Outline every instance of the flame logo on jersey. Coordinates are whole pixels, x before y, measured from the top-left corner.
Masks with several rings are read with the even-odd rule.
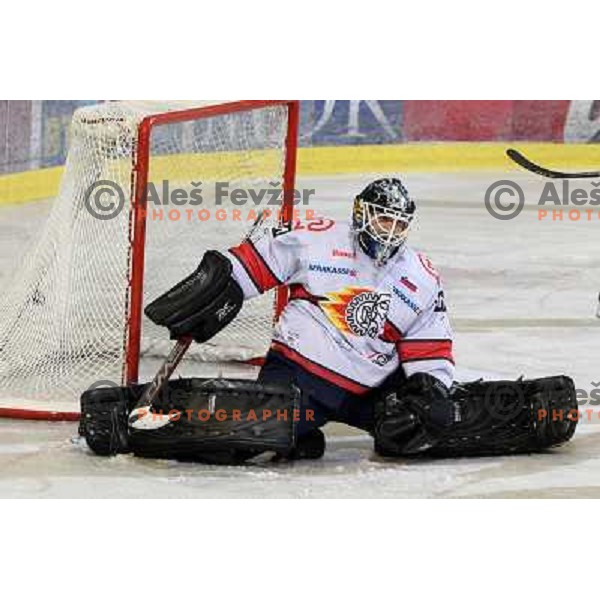
[[[368,336],[374,338],[379,334],[386,318],[390,303],[390,294],[375,292],[372,288],[356,287],[349,286],[338,292],[333,292],[326,294],[327,300],[320,301],[319,305],[337,329],[345,333],[349,333],[358,336]]]

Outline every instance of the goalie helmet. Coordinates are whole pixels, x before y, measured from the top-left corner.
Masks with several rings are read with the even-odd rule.
[[[416,212],[416,206],[402,182],[396,178],[387,178],[377,180],[371,183],[355,198],[352,219],[352,228],[361,249],[379,265],[383,265],[404,246],[410,226]]]

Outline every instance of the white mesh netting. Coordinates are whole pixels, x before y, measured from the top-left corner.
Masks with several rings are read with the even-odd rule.
[[[77,410],[79,394],[97,380],[121,382],[124,374],[125,340],[129,311],[131,248],[131,190],[139,124],[146,116],[199,106],[199,102],[181,103],[112,102],[78,110],[72,121],[69,153],[61,186],[45,228],[0,299],[0,405],[55,410]],[[215,192],[217,182],[227,182],[230,192],[235,188],[249,190],[282,187],[287,129],[287,105],[274,106],[158,126],[152,128],[149,176],[152,191],[149,197],[145,252],[144,305],[194,270],[206,249],[222,250],[241,241],[258,209],[251,201],[242,206],[232,204],[228,194],[217,207]],[[208,343],[194,346],[186,360],[218,361],[243,360],[264,355],[270,338],[274,298],[272,293],[247,303],[234,323]],[[98,180],[114,181],[125,194],[125,205],[115,218],[101,220],[93,216],[84,203],[86,190]],[[141,356],[164,357],[172,345],[165,330],[157,328],[143,318]],[[201,193],[202,204],[189,204],[191,190]]]

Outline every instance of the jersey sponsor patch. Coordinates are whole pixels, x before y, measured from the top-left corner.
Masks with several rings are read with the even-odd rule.
[[[354,251],[343,249],[333,249],[332,252],[332,257],[337,258],[348,258],[352,259],[356,258],[356,254]]]
[[[377,337],[382,328],[388,313],[390,302],[390,293],[379,293],[370,288],[352,287],[345,287],[342,291],[325,294],[328,299],[320,302],[320,306],[336,328],[345,333],[349,333],[359,337],[367,336],[373,338]]]
[[[404,276],[403,275],[400,279],[400,283],[407,288],[412,292],[416,292],[419,290],[418,289],[417,285],[412,282],[408,277]]]
[[[316,263],[310,263],[309,266],[309,271],[321,273],[329,275],[346,275],[352,277],[356,277],[357,273],[356,269],[345,267],[335,266]]]
[[[392,286],[393,291],[396,296],[416,314],[419,315],[422,313],[421,307],[401,290],[395,286]]]

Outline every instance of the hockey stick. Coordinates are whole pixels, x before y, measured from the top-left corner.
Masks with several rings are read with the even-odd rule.
[[[506,152],[507,156],[517,164],[523,168],[529,171],[547,178],[564,179],[587,178],[600,178],[600,171],[578,172],[580,173],[568,172],[564,172],[548,169],[537,164],[531,161],[521,153],[515,149],[510,148]]]
[[[171,419],[168,415],[157,414],[152,411],[152,406],[164,386],[168,381],[170,377],[177,367],[193,341],[191,337],[184,337],[177,341],[175,345],[159,369],[151,383],[146,389],[129,416],[128,422],[129,426],[135,429],[158,429],[168,424]]]
[[[135,429],[152,430],[158,429],[168,424],[175,414],[171,416],[154,413],[152,407],[156,399],[185,355],[193,340],[189,335],[178,340],[156,374],[151,383],[146,389],[129,416],[128,421],[128,426]],[[267,217],[266,211],[262,210],[242,241],[249,239],[259,227],[263,224]]]

